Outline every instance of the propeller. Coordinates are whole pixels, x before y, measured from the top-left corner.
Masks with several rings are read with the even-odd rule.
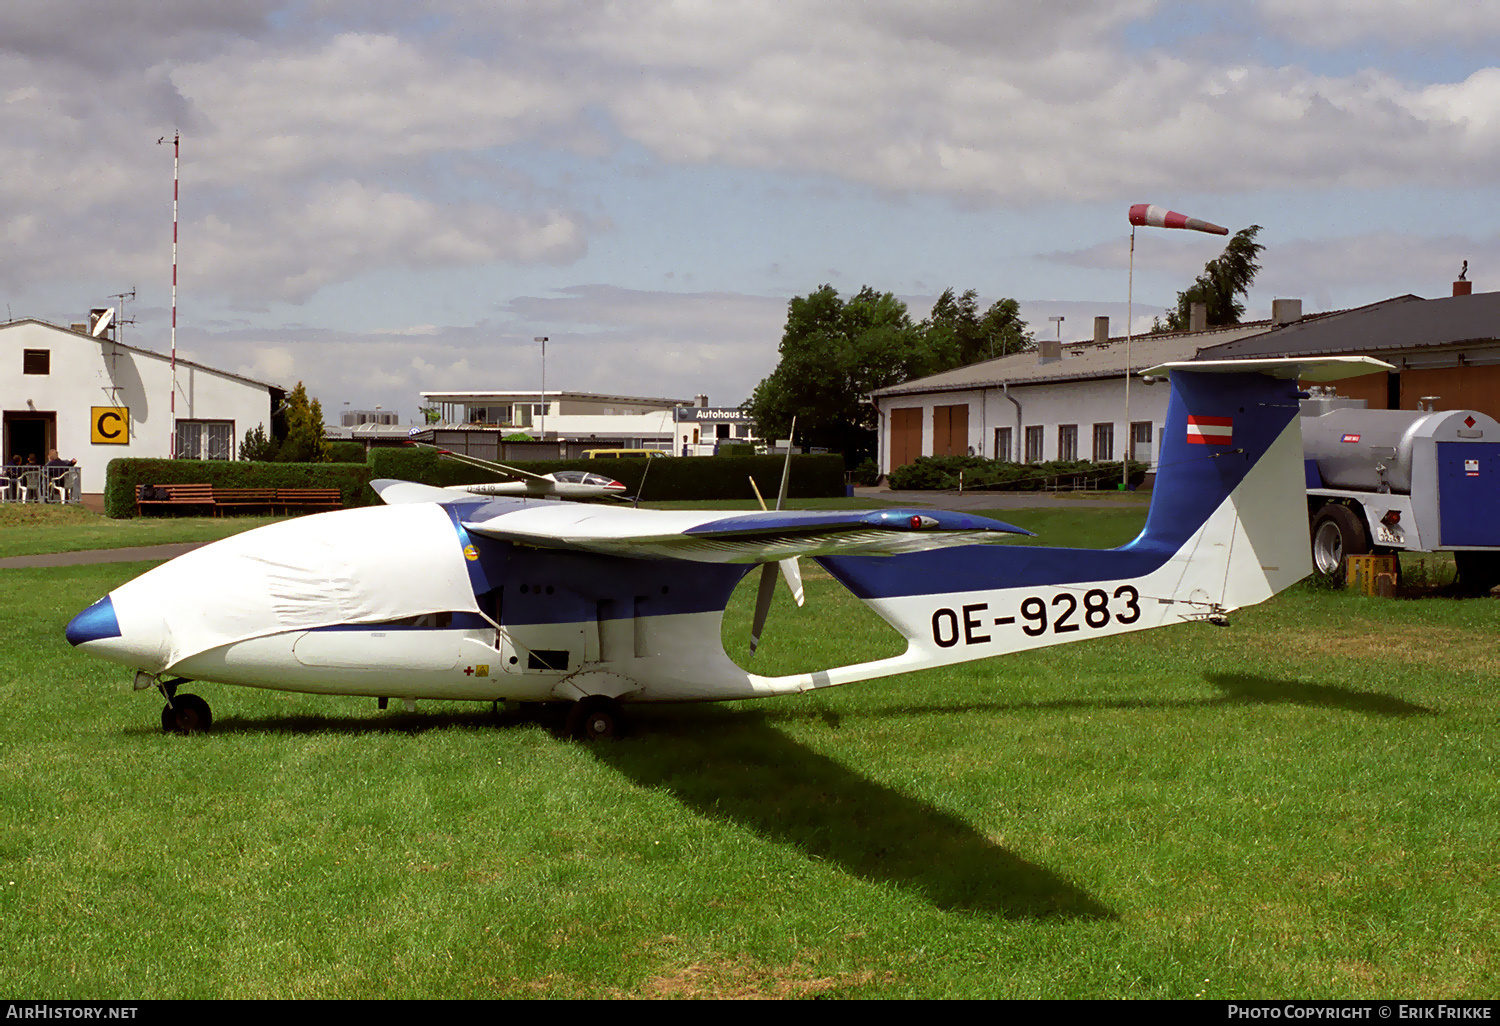
[[[797,557],[791,557],[774,564],[767,562],[762,567],[750,640],[750,655],[755,653],[767,619],[774,594],[776,569],[778,567],[799,608],[804,605],[805,595]],[[788,439],[788,450],[783,470],[776,506],[777,512],[782,509],[786,501],[789,485],[790,460],[792,452],[790,441],[795,429],[795,416],[792,421]],[[763,511],[767,509],[766,504],[752,476],[750,482]]]

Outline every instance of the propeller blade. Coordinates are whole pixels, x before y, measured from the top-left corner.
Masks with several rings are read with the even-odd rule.
[[[802,607],[805,603],[805,596],[798,557],[792,557],[779,562],[780,571],[788,586],[798,607]]]
[[[795,430],[796,419],[795,415],[792,419],[788,437],[788,450],[784,464],[776,508],[777,512],[784,508],[788,492],[790,464],[792,452],[792,440]]]
[[[786,580],[786,585],[792,592],[792,596],[800,608],[807,600],[807,596],[802,589],[802,566],[796,559],[796,555],[789,559],[782,559],[778,564],[781,568],[781,574]],[[765,508],[765,500],[760,493],[759,487],[751,476],[749,485],[754,491],[754,495],[761,508]],[[786,496],[786,475],[782,474],[781,479],[781,495]],[[760,632],[758,627],[755,635],[756,640],[760,640]],[[765,580],[765,570],[761,570],[760,580]],[[754,643],[750,644],[750,651],[754,652]],[[766,564],[766,570],[769,570],[769,564]],[[762,583],[762,589],[766,583]],[[761,622],[757,619],[757,625]]]
[[[750,652],[752,656],[756,650],[769,612],[775,589],[776,571],[772,563],[763,564],[758,590],[750,644]]]

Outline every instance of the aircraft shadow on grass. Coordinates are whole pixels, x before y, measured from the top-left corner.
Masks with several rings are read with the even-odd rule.
[[[698,707],[642,711],[635,738],[593,744],[594,757],[641,786],[665,789],[693,813],[749,830],[773,842],[797,846],[811,858],[836,865],[857,878],[915,893],[943,911],[994,915],[1013,919],[1116,918],[1115,912],[1062,876],[990,841],[963,819],[867,778],[787,737],[759,710]],[[494,729],[496,720],[490,712],[422,715],[400,712],[372,718],[313,716],[247,718],[230,716],[215,722],[214,733],[289,734],[327,732],[349,735],[453,729]],[[536,717],[507,715],[501,725],[524,725]]]
[[[1076,918],[1113,919],[1117,915],[1089,894],[1051,870],[1028,861],[988,839],[961,818],[863,776],[789,738],[760,711],[699,709],[688,715],[653,717],[648,736],[637,742],[595,746],[595,757],[642,786],[668,790],[686,807],[707,818],[731,822],[775,842],[795,845],[813,859],[833,864],[862,879],[916,893],[940,909],[1021,919]]]
[[[1175,699],[1089,698],[1066,699],[1043,702],[991,702],[894,707],[855,715],[882,718],[902,718],[917,715],[971,714],[978,712],[998,713],[1030,710],[1127,709],[1198,709],[1232,705],[1287,704],[1342,710],[1370,715],[1401,717],[1439,715],[1438,711],[1385,694],[1357,690],[1341,686],[1271,678],[1247,674],[1205,674],[1203,679],[1223,693],[1215,697]]]
[[[917,893],[939,909],[1016,918],[1116,918],[1108,907],[1061,876],[990,841],[962,819],[867,778],[791,739],[773,725],[785,712],[698,707],[643,710],[636,739],[592,746],[594,757],[642,786],[665,789],[696,814],[738,825],[772,841],[795,845],[812,858],[837,865],[856,877]],[[1222,692],[1217,697],[1179,700],[1082,699],[1037,703],[946,704],[847,714],[814,712],[834,727],[840,719],[1050,709],[1204,708],[1251,704],[1294,704],[1382,716],[1436,715],[1435,711],[1388,695],[1336,686],[1242,674],[1206,674],[1204,679]],[[215,725],[218,732],[366,734],[454,729],[493,729],[495,718],[489,711],[425,714],[397,712],[385,717],[227,717]]]

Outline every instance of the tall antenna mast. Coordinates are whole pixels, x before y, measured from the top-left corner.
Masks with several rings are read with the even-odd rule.
[[[176,346],[178,267],[178,209],[179,185],[180,131],[176,131],[173,138],[174,160],[172,257],[171,320],[170,334],[171,354],[171,395],[169,404],[170,420],[169,454],[171,458],[176,458],[176,432],[175,399],[177,389],[176,366]],[[163,137],[158,140],[158,145],[166,141]]]
[[[130,291],[118,294],[111,294],[110,298],[118,299],[118,313],[114,320],[116,327],[115,338],[116,342],[123,342],[123,325],[137,323],[132,319],[128,319],[125,315],[125,304],[136,299],[136,289],[134,285]]]

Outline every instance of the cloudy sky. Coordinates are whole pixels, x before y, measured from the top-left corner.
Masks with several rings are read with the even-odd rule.
[[[6,315],[69,323],[134,287],[125,342],[167,349],[171,274],[172,133],[183,136],[178,350],[206,363],[288,386],[302,379],[328,412],[379,405],[415,418],[418,390],[539,388],[538,335],[546,335],[549,387],[739,402],[774,365],[788,299],[829,283],[847,295],[867,284],[903,296],[919,319],[944,287],[1018,299],[1037,332],[1087,336],[1097,313],[1124,328],[1130,203],[1155,202],[1231,228],[1262,224],[1263,269],[1248,308],[1263,317],[1275,297],[1302,297],[1307,310],[1344,307],[1404,293],[1444,296],[1465,258],[1477,291],[1500,287],[1500,4],[1460,0],[1243,0],[1228,2],[925,0],[488,0],[152,0],[6,0],[0,13],[0,285]],[[1224,244],[1215,236],[1142,229],[1136,251],[1135,312],[1147,324]]]

